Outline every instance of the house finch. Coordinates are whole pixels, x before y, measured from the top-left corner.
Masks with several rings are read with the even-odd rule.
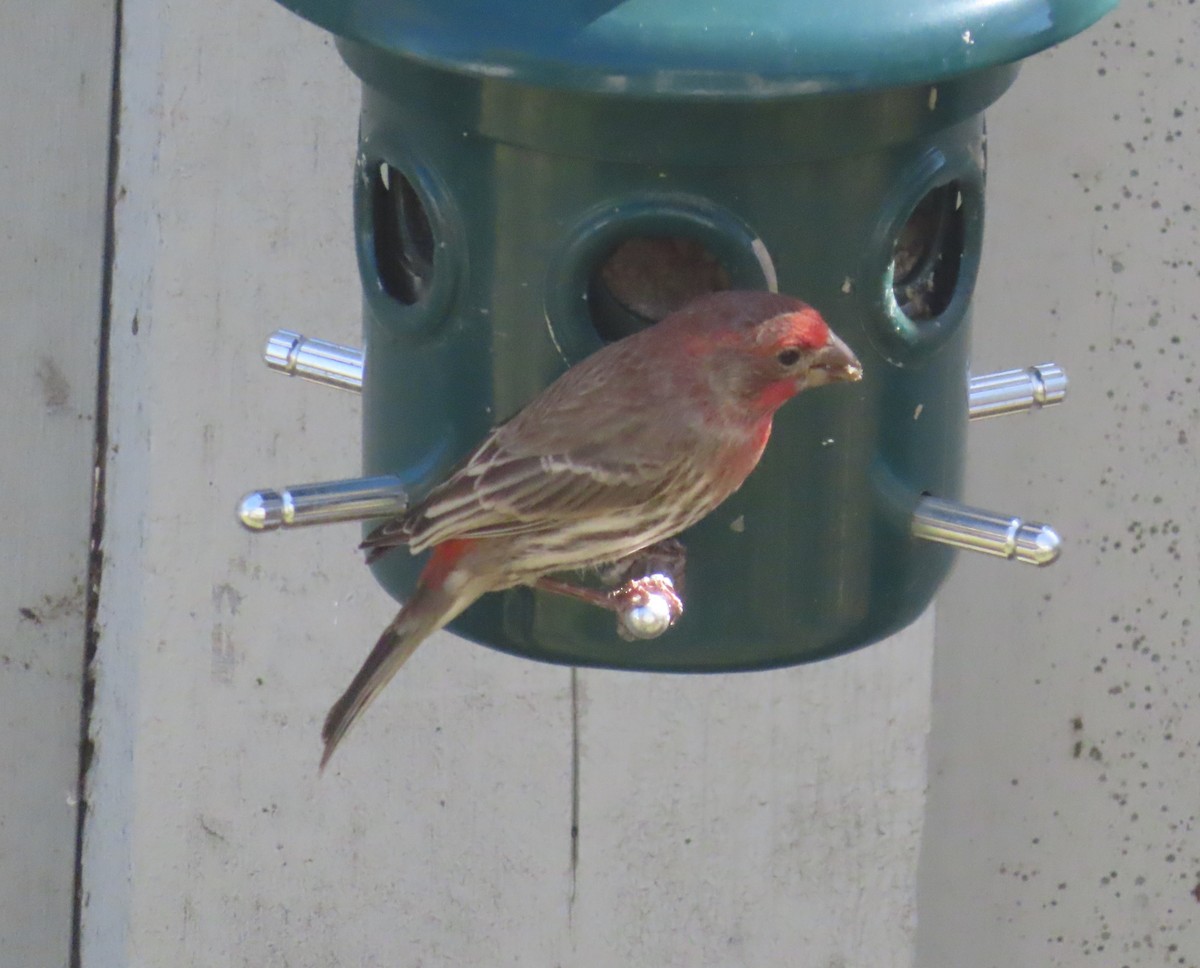
[[[322,769],[351,725],[419,645],[485,593],[533,583],[552,573],[601,565],[626,558],[697,523],[737,490],[757,464],[768,440],[775,410],[803,389],[862,378],[857,358],[812,308],[795,298],[764,292],[728,291],[702,296],[648,328],[601,349],[564,373],[508,422],[492,431],[453,473],[404,514],[382,525],[363,542],[370,559],[403,544],[414,554],[433,549],[411,595],[324,721]]]

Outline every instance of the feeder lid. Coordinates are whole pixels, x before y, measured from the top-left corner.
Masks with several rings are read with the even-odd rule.
[[[279,0],[287,8],[344,39],[471,74],[506,78],[531,85],[643,96],[753,98],[853,91],[938,81],[958,74],[1016,61],[1062,41],[1085,29],[1116,5],[1116,0],[844,0],[840,4],[821,0]]]

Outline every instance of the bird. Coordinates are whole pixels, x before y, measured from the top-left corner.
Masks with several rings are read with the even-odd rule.
[[[413,590],[323,722],[321,772],[346,734],[421,642],[485,594],[535,582],[552,575],[616,562],[682,532],[705,517],[741,486],[759,461],[770,436],[774,412],[799,392],[828,384],[862,379],[862,366],[852,350],[829,327],[818,311],[798,298],[772,292],[727,290],[700,296],[646,328],[602,347],[565,371],[513,417],[490,431],[457,468],[402,514],[378,526],[362,543],[368,562],[403,545],[413,554],[430,552]]]

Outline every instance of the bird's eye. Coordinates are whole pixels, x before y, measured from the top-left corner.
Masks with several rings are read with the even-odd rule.
[[[795,348],[788,348],[778,353],[776,358],[779,364],[786,368],[794,366],[800,359],[802,354],[800,350]]]

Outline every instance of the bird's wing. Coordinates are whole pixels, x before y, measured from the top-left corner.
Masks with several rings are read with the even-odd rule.
[[[414,553],[449,539],[524,534],[555,530],[565,522],[639,507],[652,501],[663,488],[692,471],[702,439],[689,419],[663,420],[662,409],[676,391],[649,353],[642,352],[636,336],[621,341],[577,364],[506,423],[494,429],[452,474],[401,517],[382,525],[363,542],[371,560],[393,546],[408,544]],[[613,373],[637,389],[637,394],[614,397]]]
[[[582,453],[541,455],[513,454],[494,433],[461,467],[406,514],[377,528],[362,544],[376,555],[395,545],[408,544],[414,553],[449,539],[490,537],[552,531],[567,521],[602,515],[647,504],[684,469],[684,453],[649,460],[607,457],[600,459]]]

